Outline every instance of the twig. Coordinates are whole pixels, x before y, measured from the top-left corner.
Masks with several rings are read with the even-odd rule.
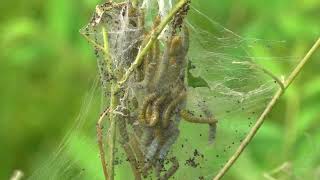
[[[273,174],[274,176],[275,174],[283,172],[284,173],[287,175],[290,175],[292,170],[292,166],[290,162],[286,162],[284,163],[280,166],[272,170],[271,172],[267,173],[268,172],[263,173],[263,175],[266,179],[271,180],[275,180],[277,179],[273,178]]]
[[[103,39],[104,44],[103,47],[103,51],[105,54],[105,61],[108,72],[108,73],[112,74],[111,59],[109,51],[109,45],[108,34],[106,28],[103,27],[102,29]]]
[[[82,36],[83,34],[83,36],[88,42],[93,44],[94,47],[100,50],[105,54],[108,54],[108,52],[106,52],[104,47],[100,45],[90,38],[85,34],[81,33]]]
[[[290,85],[301,71],[306,63],[315,52],[320,46],[320,37],[317,41],[302,60],[299,63],[291,73],[287,79],[284,83],[284,89],[280,88],[273,97],[257,121],[248,134],[242,142],[236,151],[230,158],[224,166],[213,179],[213,180],[217,180],[221,179],[230,168],[236,161],[247,146],[251,141],[263,123],[266,117],[271,111],[274,106],[283,93]]]
[[[110,109],[108,108],[101,114],[96,126],[97,135],[98,141],[98,145],[100,153],[100,159],[102,166],[105,179],[108,180],[108,176],[109,177],[106,165],[105,153],[104,151],[103,138],[103,134],[102,132],[103,126],[102,124],[105,117],[109,111]]]
[[[114,159],[116,135],[116,123],[117,125],[116,118],[117,116],[112,113],[110,113],[110,135],[109,146],[110,150],[109,153],[109,162],[110,168],[109,176],[108,180],[113,180],[114,178]],[[110,110],[112,111],[118,106],[119,102],[119,98],[114,91],[116,85],[113,81],[111,91]]]

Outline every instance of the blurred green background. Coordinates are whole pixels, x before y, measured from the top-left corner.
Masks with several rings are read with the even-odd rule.
[[[79,114],[81,105],[84,101],[84,97],[91,87],[97,75],[96,62],[91,48],[79,33],[79,29],[87,23],[98,0],[49,0],[45,1],[35,0],[6,0],[1,2],[0,13],[0,139],[0,179],[8,179],[15,169],[21,169],[28,177],[39,164],[50,156]],[[285,163],[293,167],[286,168],[289,174],[293,172],[294,176],[287,175],[283,172],[276,173],[274,177],[279,178],[300,179],[304,177],[320,179],[320,52],[318,52],[283,97],[252,143],[229,173],[225,179],[267,179],[264,174],[269,172]],[[196,2],[198,8],[211,18],[239,34],[266,39],[285,40],[288,51],[280,56],[288,56],[301,57],[310,47],[320,35],[320,0],[273,0],[267,1],[245,0],[227,0],[221,1],[201,0]],[[96,120],[100,107],[97,103],[92,105],[87,118]],[[88,132],[94,134],[94,128],[88,128]]]

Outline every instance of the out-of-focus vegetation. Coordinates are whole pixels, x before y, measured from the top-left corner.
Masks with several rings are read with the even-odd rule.
[[[0,179],[8,179],[15,169],[21,169],[26,175],[30,175],[35,168],[50,156],[51,152],[55,149],[78,115],[85,95],[91,87],[97,73],[95,58],[88,44],[79,34],[79,30],[88,20],[98,1],[94,0],[71,1],[67,0],[49,0],[45,1],[33,0],[25,1],[19,0],[1,2],[0,19],[0,145]],[[244,154],[228,174],[226,179],[262,179],[265,173],[272,174],[272,170],[285,163],[292,167],[275,173],[274,177],[281,178],[285,177],[301,179],[305,177],[309,178],[320,179],[320,71],[319,51],[287,92]],[[288,51],[280,56],[302,56],[320,34],[320,0],[277,0],[265,1],[243,0],[234,0],[214,1],[208,0],[195,2],[198,8],[211,18],[241,35],[266,39],[285,40]],[[87,119],[96,119],[100,108],[99,104],[92,104]],[[79,147],[78,152],[83,153],[84,158],[93,159],[98,157],[87,152],[87,148]],[[88,127],[88,133],[94,134],[94,123],[92,129]],[[290,177],[289,173],[296,174]]]

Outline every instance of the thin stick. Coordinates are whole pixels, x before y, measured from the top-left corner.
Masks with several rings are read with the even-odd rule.
[[[135,155],[136,155],[137,160],[137,164],[139,168],[139,170],[143,168],[144,166],[144,155],[140,147],[141,147],[139,141],[134,133],[131,133],[130,137],[130,141],[129,143],[133,150]]]
[[[103,137],[102,133],[103,125],[102,125],[104,118],[107,114],[109,112],[109,108],[108,108],[101,114],[96,126],[98,142],[99,150],[100,154],[100,158],[102,166],[105,179],[106,180],[108,180],[109,175],[108,174],[106,161],[105,156],[103,141]]]
[[[81,33],[82,36],[83,34],[83,36],[89,43],[93,44],[93,46],[100,50],[105,54],[108,54],[108,52],[106,52],[104,47],[98,44],[93,40],[85,34]]]
[[[135,61],[133,62],[124,75],[121,81],[118,82],[119,86],[121,87],[128,79],[131,74],[142,62],[144,57],[148,52],[159,36],[163,30],[171,20],[176,14],[188,1],[189,0],[180,0],[171,11],[156,28],[157,29],[153,30],[150,36],[150,38],[148,42],[145,46],[138,54],[136,57]]]
[[[106,28],[103,27],[102,30],[103,36],[103,40],[104,44],[103,51],[105,54],[105,61],[108,72],[108,73],[112,74],[113,71],[112,70],[111,59],[109,51],[109,45],[108,34]]]
[[[320,46],[320,37],[317,41],[302,60],[299,63],[291,73],[287,79],[284,84],[284,91],[281,87],[273,97],[259,118],[248,134],[242,142],[236,151],[230,158],[226,164],[224,166],[213,179],[213,180],[217,180],[221,179],[230,168],[236,161],[247,146],[251,141],[263,123],[266,117],[271,111],[274,106],[283,93],[290,85],[301,71],[306,63],[315,52]]]
[[[113,180],[114,178],[114,155],[115,151],[116,135],[116,128],[115,128],[117,124],[116,119],[117,121],[117,116],[112,113],[111,112],[110,114],[110,140],[108,141],[109,143],[109,161],[110,167],[109,180]],[[119,98],[114,91],[116,84],[113,80],[112,83],[111,88],[110,107],[110,111],[112,111],[113,112],[116,107],[118,106],[119,102]]]
[[[305,64],[315,52],[320,46],[320,37],[317,41],[309,51],[306,55],[296,67],[289,76],[285,82],[285,86],[286,88],[291,85],[291,84],[304,66]]]
[[[139,165],[134,154],[133,150],[129,144],[128,143],[124,143],[126,144],[123,144],[123,148],[126,154],[127,158],[127,160],[129,163],[133,172],[135,179],[136,180],[141,180],[141,173],[139,169]]]
[[[112,112],[110,115],[110,139],[107,139],[110,150],[109,151],[109,161],[110,171],[109,176],[105,176],[107,180],[113,180],[114,178],[114,157],[115,149],[116,129],[116,117]],[[112,74],[111,60],[110,57],[109,50],[108,35],[107,30],[103,27],[102,26],[103,44],[103,51],[105,55],[105,61],[107,65],[106,64],[109,73]],[[116,86],[117,85],[115,81],[116,80],[111,80],[111,95],[110,100],[111,98],[109,110],[113,112],[116,107],[118,106],[119,102],[119,100],[115,92]]]

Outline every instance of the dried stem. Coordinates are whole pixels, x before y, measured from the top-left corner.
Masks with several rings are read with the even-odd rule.
[[[80,34],[90,43],[96,48],[102,51],[104,54],[108,54],[108,52],[106,52],[104,47],[100,45],[93,40],[87,35],[83,33]]]
[[[106,163],[104,147],[103,142],[103,135],[102,131],[103,129],[103,125],[104,119],[109,111],[109,108],[108,108],[101,114],[96,126],[98,142],[98,145],[100,153],[100,159],[103,170],[104,176],[106,180],[108,180],[109,175],[108,174]]]
[[[108,144],[110,149],[109,152],[109,162],[110,170],[108,180],[113,180],[114,178],[114,157],[115,149],[116,131],[116,120],[117,120],[116,116],[113,112],[119,104],[119,98],[114,91],[115,85],[117,84],[113,83],[112,84],[111,93],[110,110],[113,113],[110,113],[110,138],[108,142],[109,142]]]
[[[101,162],[103,167],[104,175],[106,180],[113,180],[114,178],[114,152],[115,146],[116,130],[115,125],[116,127],[116,118],[114,114],[110,113],[110,118],[109,116],[110,124],[110,134],[108,135],[110,138],[108,141],[109,149],[110,147],[109,154],[109,166],[110,172],[108,172],[106,165],[103,146],[102,145],[102,138],[101,141],[101,145],[99,145],[100,150],[101,158]],[[105,28],[102,28],[103,38],[103,51],[105,54],[105,60],[108,71],[108,73],[112,74],[112,70],[110,64],[110,56],[109,51],[108,36],[107,32]],[[115,92],[114,93],[114,89],[116,89],[116,82],[113,80],[111,80],[111,97],[110,106],[106,112],[109,112],[109,111],[113,112],[114,110],[118,105],[119,104],[118,99]],[[99,135],[98,133],[98,137],[99,139]]]
[[[320,37],[317,41],[302,60],[299,63],[291,73],[287,79],[283,84],[284,84],[284,89],[280,88],[273,97],[272,99],[267,106],[251,130],[242,142],[236,151],[230,158],[226,164],[224,166],[213,179],[213,180],[217,180],[221,179],[230,168],[236,161],[244,150],[248,145],[251,141],[263,123],[266,117],[271,111],[274,106],[278,101],[278,100],[286,89],[287,89],[297,76],[302,70],[305,64],[320,46]]]

